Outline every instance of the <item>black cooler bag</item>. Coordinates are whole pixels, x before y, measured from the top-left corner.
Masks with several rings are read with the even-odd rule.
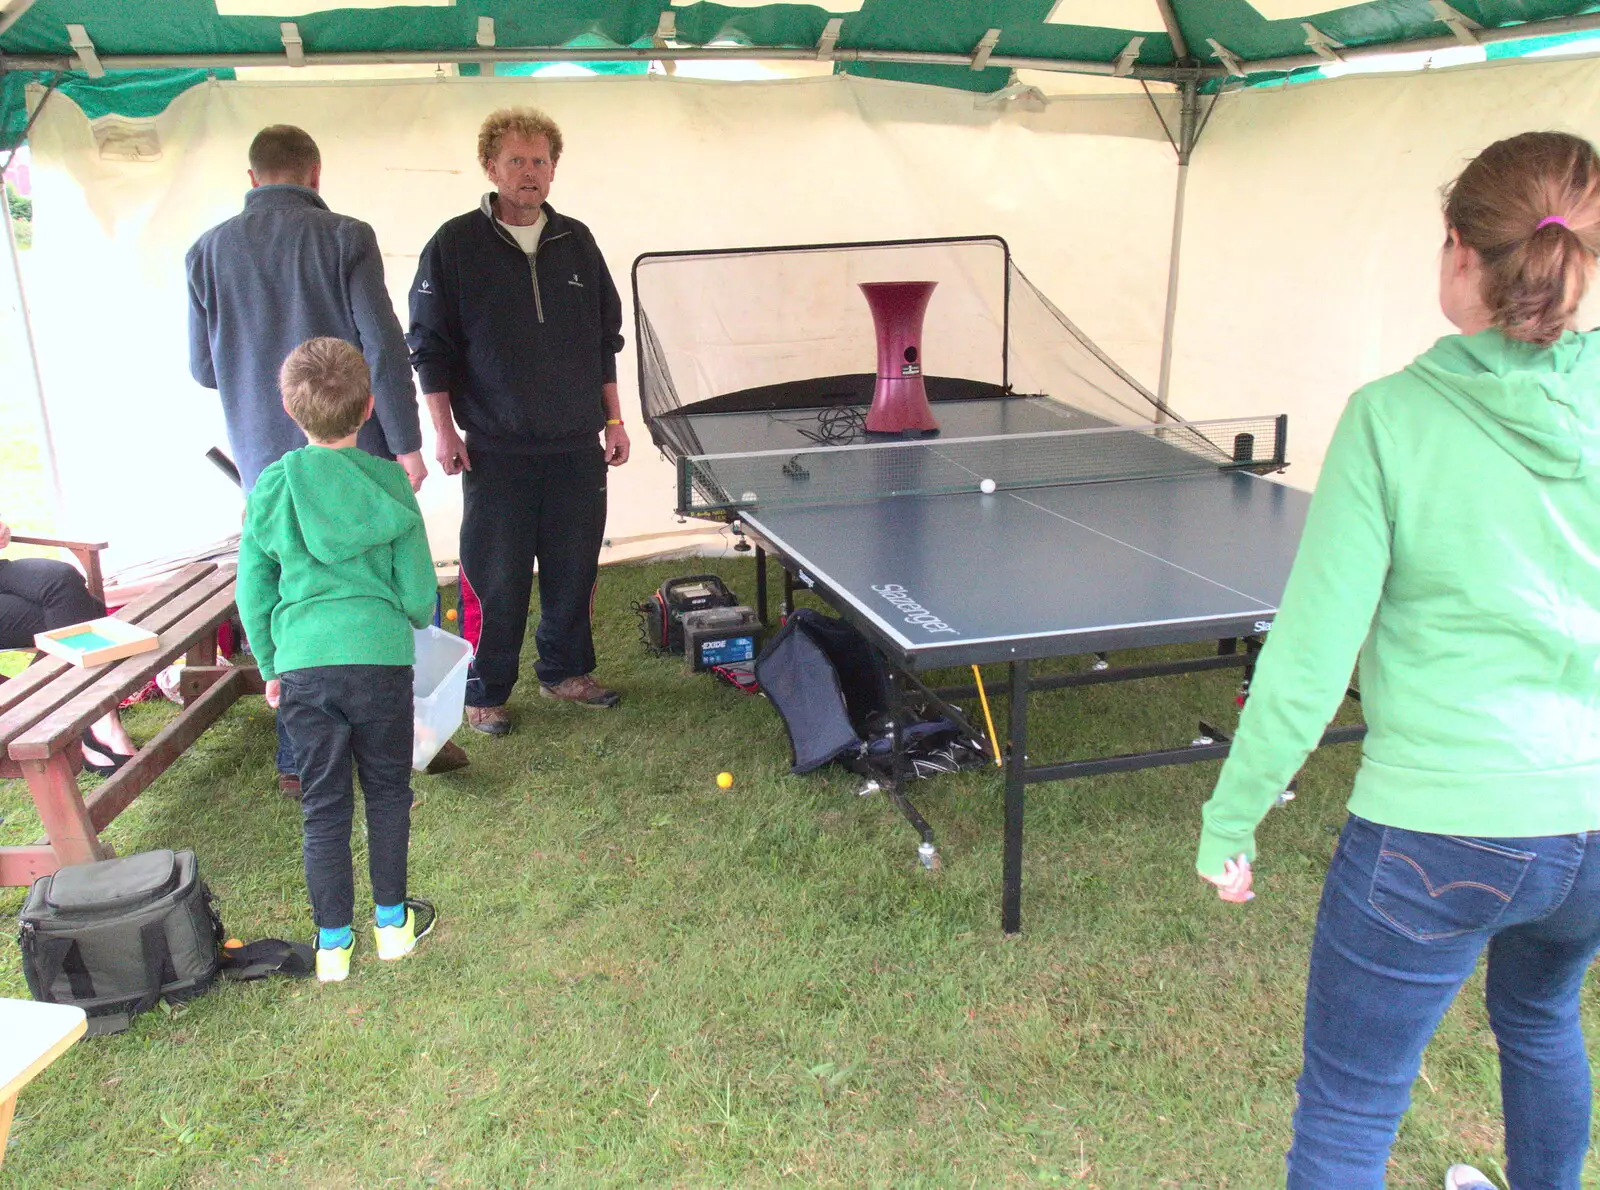
[[[210,987],[218,972],[222,927],[191,851],[159,850],[122,858],[65,867],[32,883],[20,917],[20,940],[26,981],[35,1000],[78,1005],[87,1011],[90,1035],[123,1031],[133,1015],[152,1007],[160,997],[180,1002],[200,995]]]

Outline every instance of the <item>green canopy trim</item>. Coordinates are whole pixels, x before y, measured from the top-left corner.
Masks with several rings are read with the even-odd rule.
[[[1249,82],[1319,77],[1323,56],[1433,48],[1480,39],[1495,57],[1600,31],[1598,0],[1456,0],[1438,12],[1427,0],[1368,0],[1293,19],[1268,19],[1248,0],[1168,0],[1174,27],[1120,29],[1053,22],[1057,0],[861,0],[858,12],[830,13],[825,5],[772,3],[743,8],[703,2],[676,7],[664,0],[458,0],[454,4],[377,8],[331,8],[294,18],[295,49],[308,63],[455,62],[472,74],[478,62],[492,60],[506,74],[534,73],[553,61],[576,60],[597,73],[642,73],[651,59],[714,52],[735,58],[828,58],[843,72],[983,92],[1000,90],[1016,68],[1053,69],[1202,84],[1207,90]],[[84,67],[67,26],[81,26],[106,75],[94,80],[73,76],[65,91],[87,110],[144,115],[194,84],[197,69],[292,64],[279,17],[218,15],[214,0],[164,0],[159,4],[131,4],[126,0],[36,0],[0,36],[0,125],[14,136],[24,123],[21,83],[44,72]],[[1129,4],[1130,21],[1158,23],[1154,4]],[[493,48],[479,47],[480,21],[493,22]]]

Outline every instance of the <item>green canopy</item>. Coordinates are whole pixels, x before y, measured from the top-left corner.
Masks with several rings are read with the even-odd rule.
[[[206,75],[240,66],[406,62],[507,63],[564,61],[644,63],[654,58],[823,58],[843,72],[979,91],[999,91],[1017,68],[1111,74],[1214,88],[1231,79],[1255,81],[1294,76],[1356,53],[1483,42],[1499,56],[1532,39],[1568,38],[1600,29],[1600,4],[1584,0],[1373,0],[1314,14],[1290,0],[1155,0],[1123,6],[1138,28],[1070,24],[1073,15],[1108,7],[1075,0],[854,0],[842,14],[811,4],[726,5],[704,2],[675,7],[667,0],[463,0],[450,4],[377,8],[334,8],[293,18],[218,15],[216,0],[175,0],[135,4],[121,0],[0,0],[0,145],[14,141],[26,123],[22,87],[27,81],[52,80],[91,114],[150,115]]]

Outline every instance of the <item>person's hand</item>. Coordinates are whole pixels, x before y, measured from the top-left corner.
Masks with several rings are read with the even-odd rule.
[[[0,549],[6,548],[10,542],[11,534],[10,526],[0,520]]]
[[[1219,877],[1206,876],[1202,877],[1217,888],[1219,898],[1225,902],[1242,903],[1252,900],[1255,896],[1252,890],[1253,876],[1252,868],[1248,859],[1242,854],[1236,858],[1225,861],[1223,874]]]
[[[459,475],[463,470],[471,470],[471,463],[465,444],[453,425],[446,430],[439,431],[436,436],[436,458],[447,476]]]
[[[269,707],[276,709],[280,703],[281,689],[280,680],[275,678],[265,682],[265,699]]]
[[[397,462],[403,467],[409,480],[414,493],[419,491],[428,473],[420,450],[397,456]]]
[[[604,444],[605,460],[608,466],[619,466],[627,462],[630,454],[630,441],[624,425],[606,425],[604,433]]]

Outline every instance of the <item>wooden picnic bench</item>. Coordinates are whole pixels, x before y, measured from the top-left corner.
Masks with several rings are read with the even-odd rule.
[[[46,657],[0,687],[0,777],[25,777],[46,837],[33,845],[0,847],[0,886],[23,885],[62,866],[105,859],[113,853],[98,834],[241,696],[264,690],[257,669],[216,665],[216,629],[235,613],[234,571],[211,562],[191,564],[115,614],[158,634],[158,648],[113,663],[85,668]],[[185,708],[120,769],[84,798],[75,780],[82,763],[80,740],[84,729],[136,692],[181,656],[187,660],[182,683]]]
[[[11,544],[45,546],[66,550],[74,556],[84,576],[86,587],[90,595],[96,600],[103,603],[105,599],[105,588],[99,554],[108,548],[108,542],[89,542],[49,537],[23,535],[13,531],[10,537]]]

